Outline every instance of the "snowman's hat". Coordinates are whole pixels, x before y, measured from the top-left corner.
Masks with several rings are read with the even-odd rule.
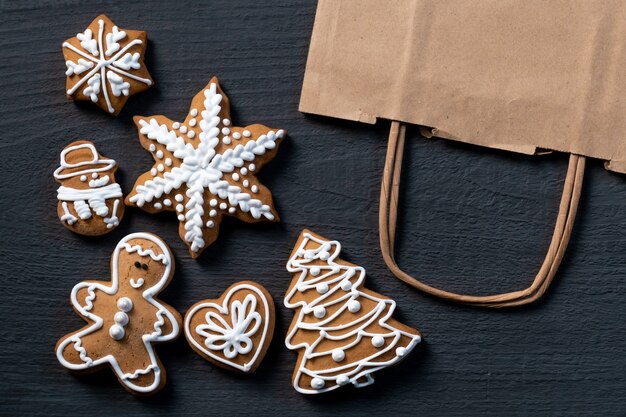
[[[84,142],[66,147],[61,153],[60,158],[60,166],[54,172],[55,179],[65,179],[85,174],[110,170],[117,164],[113,159],[100,159],[97,150],[93,144],[88,142]]]

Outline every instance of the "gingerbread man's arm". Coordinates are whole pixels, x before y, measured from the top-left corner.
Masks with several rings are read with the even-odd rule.
[[[172,307],[162,302],[158,302],[157,305],[159,309],[156,314],[157,321],[155,323],[155,330],[159,329],[160,333],[155,341],[160,342],[174,339],[179,335],[182,323],[182,319],[179,313]]]
[[[103,284],[96,281],[84,281],[77,284],[73,289],[71,295],[71,301],[73,306],[77,312],[86,317],[92,309],[94,300],[99,296],[103,294],[102,290]]]

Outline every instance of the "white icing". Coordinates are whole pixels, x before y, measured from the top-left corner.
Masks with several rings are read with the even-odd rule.
[[[347,385],[350,381],[350,379],[347,375],[343,374],[337,377],[336,381],[339,386],[343,386]]]
[[[136,280],[133,278],[130,279],[130,284],[133,288],[137,288],[141,287],[144,283],[144,279],[143,278],[139,278]]]
[[[122,197],[121,187],[116,182],[100,188],[78,189],[62,186],[57,189],[57,199],[63,202],[72,202],[79,217],[84,220],[91,218],[91,209],[99,216],[103,217],[107,215],[109,211],[105,201],[112,198],[118,198]],[[62,216],[61,220],[64,221],[66,216]],[[114,202],[114,209],[116,207]],[[116,221],[119,220],[115,217]],[[114,200],[117,202],[120,200]]]
[[[54,172],[55,179],[59,180],[105,171],[112,169],[116,165],[116,161],[111,159],[100,159],[97,151],[95,147],[92,143],[82,143],[76,145],[70,146],[62,150],[60,157],[60,165]],[[66,159],[69,152],[85,149],[90,151],[91,155],[91,159],[83,160],[77,163],[69,163]],[[78,171],[63,174],[62,172],[67,169],[81,168],[79,167],[85,167]],[[104,165],[96,168],[95,165]]]
[[[319,378],[316,377],[311,380],[311,387],[314,389],[318,390],[322,389],[325,385],[325,381],[323,379]]]
[[[109,176],[107,175],[106,175],[98,179],[93,179],[89,181],[89,185],[91,188],[95,188],[102,187],[108,184],[110,180]],[[82,176],[81,179],[82,181]]]
[[[76,224],[77,219],[69,210],[68,202],[72,202],[79,219],[86,220],[92,217],[92,209],[97,216],[104,217],[109,214],[106,200],[115,198],[112,217],[102,219],[109,229],[119,224],[119,220],[116,215],[120,199],[122,195],[121,187],[116,183],[109,184],[111,178],[107,175],[99,177],[99,172],[110,170],[115,167],[116,161],[109,159],[100,159],[94,145],[90,143],[82,143],[65,148],[61,153],[60,165],[54,172],[54,176],[57,180],[61,180],[79,176],[82,183],[87,181],[87,174],[90,174],[89,189],[76,189],[64,186],[60,186],[57,190],[57,199],[62,202],[63,214],[60,219],[70,225]],[[91,154],[91,158],[74,163],[68,163],[67,158],[68,153],[84,149],[88,150]],[[76,172],[64,172],[64,171],[78,168]]]
[[[167,246],[156,236],[145,233],[135,233],[127,236],[120,241],[116,247],[111,262],[112,268],[111,283],[93,282],[81,282],[74,287],[71,293],[71,302],[77,312],[89,320],[93,324],[71,335],[59,343],[56,353],[58,361],[68,369],[77,370],[83,370],[92,368],[108,363],[113,369],[122,383],[131,390],[142,393],[149,393],[153,391],[161,384],[161,372],[152,344],[175,339],[179,333],[178,323],[175,316],[158,301],[153,297],[160,292],[166,284],[172,271],[173,265]],[[115,357],[111,354],[95,359],[89,358],[88,353],[82,345],[82,338],[102,328],[105,320],[92,312],[93,302],[96,298],[95,291],[100,291],[113,297],[119,290],[119,255],[122,250],[143,254],[152,253],[156,258],[161,259],[165,267],[163,275],[155,285],[143,291],[140,295],[158,310],[155,314],[156,320],[153,327],[154,331],[141,336],[144,346],[148,353],[150,363],[143,369],[138,369],[131,373],[124,373]],[[144,250],[138,245],[131,246],[128,242],[134,239],[145,239],[157,245],[161,253],[157,255],[151,250]],[[77,364],[69,362],[63,357],[63,351],[71,345],[79,354],[82,363]],[[148,386],[140,386],[133,383],[134,378],[154,371],[154,381]],[[116,340],[121,340],[124,336],[124,328],[117,323],[109,328],[109,335]],[[84,304],[77,298],[78,292],[83,289],[87,289],[88,296],[83,300]],[[163,335],[162,328],[166,322],[166,318],[171,327],[171,332]],[[118,307],[121,311],[120,302],[126,308],[129,304],[120,297]],[[129,302],[132,310],[132,301],[128,297]],[[116,326],[120,326],[122,333],[118,328],[112,329]]]
[[[334,349],[336,350],[333,350],[331,355],[333,360],[337,362],[340,362],[344,360],[345,358],[345,353],[343,350],[339,349]]]
[[[119,219],[117,216],[117,212],[120,201],[121,200],[117,199],[114,202],[113,206],[112,215],[109,217],[104,218],[103,220],[109,229],[110,229],[119,225]]]
[[[348,311],[350,311],[352,313],[356,313],[359,311],[360,311],[361,306],[359,301],[355,300],[350,300],[347,305]]]
[[[312,394],[326,392],[351,383],[356,387],[363,387],[374,382],[372,373],[396,363],[420,342],[420,336],[396,328],[387,323],[395,309],[395,301],[378,297],[358,290],[365,280],[365,271],[362,267],[339,264],[335,262],[341,250],[340,242],[323,240],[304,232],[302,241],[287,264],[287,270],[295,275],[296,282],[292,286],[285,298],[285,306],[296,311],[292,327],[285,340],[286,346],[292,350],[304,349],[294,379],[294,388],[301,393]],[[372,354],[357,361],[345,361],[346,353],[349,349],[363,343],[372,344],[375,348]],[[322,370],[313,370],[309,368],[309,361],[315,358],[329,357],[338,364]],[[359,299],[368,300],[376,306],[355,319],[346,316],[351,308],[358,311],[362,308]],[[319,334],[313,343],[292,343],[293,338],[301,331]],[[318,296],[311,300],[304,300],[298,295],[305,291],[320,288],[321,283],[329,286],[328,292],[317,292]],[[318,346],[326,340],[332,340],[335,347],[331,350],[321,350]],[[333,313],[318,317],[316,311],[333,307]],[[378,358],[390,351],[395,352],[396,356],[388,361]],[[310,386],[303,386],[299,383],[304,375],[311,378]],[[397,347],[402,336],[409,338],[408,345]],[[311,312],[321,320],[312,322],[305,317]],[[384,333],[372,333],[371,328],[384,329]],[[336,325],[338,317],[346,318],[343,324]],[[312,242],[319,246],[313,249],[306,249]],[[315,268],[320,269],[316,275],[311,273]],[[337,335],[343,329],[345,333]]]
[[[183,219],[185,232],[184,239],[190,247],[191,251],[198,252],[205,246],[203,231],[206,221],[204,203],[207,194],[227,200],[231,206],[244,213],[248,213],[255,219],[275,219],[270,206],[257,198],[253,197],[239,186],[230,184],[224,174],[231,173],[237,168],[241,168],[241,175],[248,173],[242,166],[276,148],[276,139],[284,137],[284,131],[271,131],[256,138],[217,153],[216,149],[220,143],[220,116],[222,95],[217,92],[216,83],[211,83],[203,92],[205,98],[198,125],[199,143],[191,143],[168,128],[167,124],[160,124],[155,118],[139,119],[140,133],[145,137],[162,145],[172,154],[172,159],[178,162],[175,167],[167,168],[164,173],[137,185],[129,200],[139,207],[182,189],[186,189],[187,198],[183,213]],[[220,210],[227,210],[228,205],[220,206]],[[186,125],[180,125],[181,132],[186,129]],[[172,128],[178,125],[174,123]]]
[[[215,360],[245,372],[249,372],[258,358],[265,343],[271,319],[268,300],[263,292],[255,286],[243,282],[230,288],[221,305],[211,302],[205,302],[195,305],[186,315],[184,329],[188,340],[198,349]],[[230,324],[220,315],[211,310],[205,314],[205,323],[198,325],[193,329],[190,328],[191,320],[198,310],[207,308],[214,309],[224,315],[230,314]],[[236,292],[244,289],[254,292],[263,305],[264,316],[262,317],[257,305],[257,299],[253,294],[248,294],[243,301],[235,300],[231,304],[230,300]],[[244,355],[254,351],[253,357],[247,362],[242,365],[227,359],[234,359],[239,355]],[[263,332],[257,347],[253,346],[252,338],[262,326]],[[199,344],[192,335],[197,334],[204,338],[204,344]],[[220,350],[226,359],[219,355],[215,354],[215,352]]]
[[[124,326],[128,324],[129,320],[129,318],[127,314],[121,311],[118,312],[114,314],[114,321],[118,324]]]
[[[125,332],[124,327],[118,324],[113,324],[109,329],[109,333],[112,339],[117,340],[117,341],[121,340],[125,336]]]
[[[67,95],[72,95],[87,81],[87,86],[82,92],[94,102],[98,102],[101,92],[107,105],[107,110],[111,113],[115,112],[108,95],[105,80],[109,82],[109,86],[113,95],[118,96],[122,95],[129,96],[130,84],[123,77],[129,78],[148,85],[152,84],[151,80],[134,75],[132,72],[140,68],[140,52],[131,53],[127,51],[136,45],[142,44],[141,40],[137,39],[131,40],[122,48],[118,42],[126,38],[126,32],[119,30],[116,25],[104,36],[104,22],[101,18],[98,22],[99,27],[97,40],[90,29],[76,35],[79,40],[82,50],[67,42],[63,42],[63,46],[81,56],[76,63],[71,60],[66,60],[66,76],[78,75],[80,77],[77,83],[67,91]],[[103,44],[103,35],[106,42]]]
[[[78,219],[74,216],[73,216],[69,210],[67,202],[63,201],[62,204],[63,213],[64,213],[61,218],[61,221],[63,221],[70,225],[73,225]]]
[[[130,298],[126,297],[121,297],[117,302],[118,309],[124,312],[128,312],[132,310],[133,306],[132,300]],[[142,280],[141,278],[142,282],[143,284],[143,278]]]
[[[377,335],[372,338],[372,345],[378,348],[384,345],[385,341],[385,340],[382,336],[378,335]]]

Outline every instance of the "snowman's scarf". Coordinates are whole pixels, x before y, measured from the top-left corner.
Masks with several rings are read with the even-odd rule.
[[[113,183],[103,187],[87,189],[76,189],[64,186],[60,186],[57,191],[57,196],[60,201],[81,201],[98,200],[103,201],[112,198],[122,197],[122,190],[118,183]]]

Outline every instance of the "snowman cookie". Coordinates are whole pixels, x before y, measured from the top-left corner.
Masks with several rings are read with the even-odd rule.
[[[147,233],[134,233],[123,238],[116,247],[111,260],[111,281],[84,281],[76,285],[71,292],[71,302],[75,310],[89,324],[61,338],[56,347],[57,358],[64,367],[76,371],[90,371],[110,366],[122,385],[130,392],[145,395],[154,393],[164,386],[166,379],[165,370],[154,350],[153,344],[174,340],[179,334],[182,320],[180,314],[173,308],[157,299],[158,294],[169,284],[174,272],[174,262],[170,250],[159,237]]]
[[[54,172],[54,177],[61,185],[57,191],[57,213],[63,225],[74,232],[85,235],[94,236],[105,234],[117,227],[124,213],[123,197],[121,187],[115,181],[115,173],[117,169],[117,163],[100,155],[92,142],[82,140],[71,143],[61,152],[60,165]]]
[[[250,373],[254,372],[264,357],[273,336],[275,320],[275,310],[272,298],[268,291],[261,285],[250,281],[241,281],[228,288],[218,300],[203,300],[192,306],[185,316],[184,332],[187,340],[192,348],[202,357],[225,369],[231,369],[245,373]]]

